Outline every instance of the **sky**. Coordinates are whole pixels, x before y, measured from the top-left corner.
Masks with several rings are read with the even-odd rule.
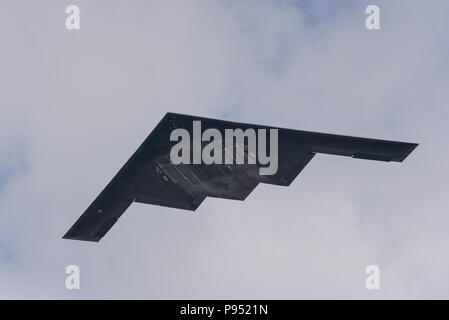
[[[449,2],[444,0],[300,1],[195,1],[0,1],[0,299],[118,299],[449,299],[449,225],[447,124],[449,120],[449,19]],[[134,203],[99,244],[60,239],[168,111],[296,129],[418,143],[418,148],[402,163],[385,163],[318,154],[289,187],[260,184],[244,202],[209,198],[194,212]],[[81,30],[70,31],[65,28],[65,7],[71,3],[80,6]],[[365,8],[372,3],[380,7],[381,30],[372,31],[365,29]],[[80,267],[80,290],[67,290],[65,267],[74,264]],[[374,264],[380,268],[380,290],[367,290],[365,267]]]

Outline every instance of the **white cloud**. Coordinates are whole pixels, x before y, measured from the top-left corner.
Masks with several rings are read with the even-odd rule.
[[[0,165],[3,170],[16,162],[27,164],[4,184],[0,196],[0,298],[447,298],[449,260],[445,254],[449,245],[446,229],[448,206],[446,201],[448,172],[446,142],[448,83],[446,1],[421,2],[379,1],[382,23],[380,32],[370,32],[364,28],[364,3],[346,1],[341,7],[330,1],[297,6],[294,2],[256,1],[235,2],[205,1],[144,2],[78,1],[81,12],[81,31],[69,32],[64,27],[64,5],[54,1],[30,2],[0,4],[1,72]],[[243,202],[208,199],[194,214],[157,206],[133,205],[99,244],[60,240],[67,230],[167,111],[209,116],[309,130],[422,143],[403,164],[381,163],[318,155],[289,188],[261,185]],[[370,263],[381,267],[382,289],[377,293],[364,289],[365,268]],[[69,263],[81,266],[81,291],[66,291],[64,269]]]

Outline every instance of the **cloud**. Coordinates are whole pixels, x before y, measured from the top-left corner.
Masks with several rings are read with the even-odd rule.
[[[71,32],[64,29],[64,4],[54,1],[1,3],[0,8],[1,72],[0,165],[0,298],[448,298],[448,257],[446,182],[448,178],[446,142],[448,83],[446,2],[381,1],[381,30],[372,33],[364,28],[364,2],[302,1],[153,1],[79,1],[81,12],[81,31]],[[307,130],[416,142],[421,144],[403,164],[382,163],[318,155],[288,188],[261,185],[243,202],[209,199],[194,213],[160,207],[134,204],[99,244],[61,240],[62,236],[167,111],[186,113]],[[81,290],[75,292],[65,289],[65,266],[76,263],[81,269]],[[374,292],[364,289],[366,265],[379,264],[382,290]]]

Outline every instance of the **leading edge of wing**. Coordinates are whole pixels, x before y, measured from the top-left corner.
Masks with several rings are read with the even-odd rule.
[[[223,120],[169,112],[163,118],[186,118],[192,121],[197,120],[208,122],[213,122],[234,127],[269,129],[278,129],[280,135],[294,139],[301,140],[301,144],[306,144],[309,148],[309,152],[346,156],[360,159],[401,162],[406,159],[411,152],[420,144],[417,143],[403,142],[391,140],[377,139],[344,135],[297,130],[288,128],[276,127]]]

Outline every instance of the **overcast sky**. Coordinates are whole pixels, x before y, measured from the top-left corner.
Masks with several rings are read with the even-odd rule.
[[[123,1],[0,1],[0,298],[269,298],[363,298],[449,298],[449,207],[448,203],[449,39],[448,0],[418,1]],[[167,111],[289,128],[420,143],[419,147],[402,163],[385,163],[318,154],[289,188],[260,184],[244,202],[209,198],[194,212],[134,203],[101,242],[93,243],[60,239],[156,125]],[[381,7],[381,31],[368,31],[365,27],[365,7],[371,3]],[[65,28],[65,6],[76,3],[81,9],[81,30],[72,32]],[[65,266],[75,264],[81,268],[81,289],[69,291],[65,286]],[[381,272],[381,290],[365,289],[365,266],[377,264]]]

